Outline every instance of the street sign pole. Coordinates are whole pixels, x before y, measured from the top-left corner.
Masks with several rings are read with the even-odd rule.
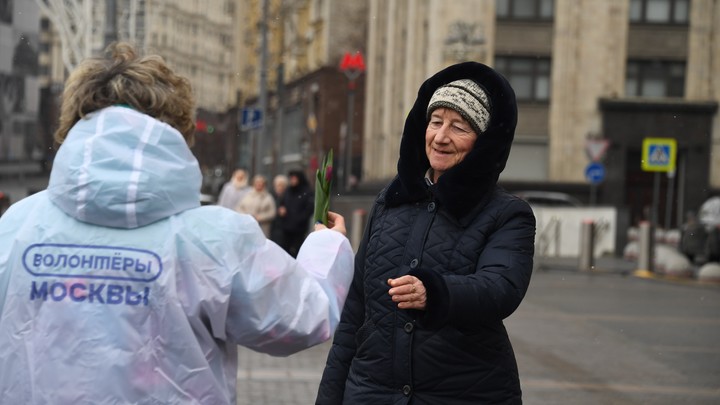
[[[347,128],[345,142],[345,149],[344,174],[341,178],[343,185],[342,189],[349,192],[353,185],[351,183],[352,175],[353,155],[354,125],[353,121],[354,111],[354,102],[356,82],[357,77],[365,71],[365,65],[362,55],[359,51],[352,55],[348,52],[344,56],[340,64],[340,70],[345,74],[348,79],[348,84],[347,89],[348,93],[347,109],[348,107]]]
[[[598,162],[592,162],[585,168],[585,178],[589,181],[591,186],[590,191],[590,202],[591,206],[595,205],[597,201],[597,185],[603,181],[605,177],[605,169],[603,164]]]
[[[650,227],[649,248],[648,256],[649,258],[648,269],[651,273],[655,271],[654,261],[655,259],[655,248],[656,244],[655,237],[658,221],[658,212],[659,210],[658,203],[660,196],[660,172],[654,172],[653,193],[653,197]]]
[[[665,216],[664,225],[665,229],[671,229],[672,216],[673,200],[675,172],[670,170],[667,174],[668,178],[668,186],[666,195],[666,199]],[[678,226],[682,225],[678,221]]]
[[[648,252],[645,252],[649,258],[648,269],[650,272],[654,272],[655,246],[655,233],[658,225],[660,190],[660,172],[674,172],[675,168],[677,151],[677,142],[675,138],[644,138],[641,165],[643,171],[647,171],[654,172],[653,187],[653,195],[651,207],[650,236],[647,245]]]
[[[604,158],[609,146],[609,141],[604,138],[590,138],[586,140],[585,150],[587,155],[591,162],[586,169],[585,175],[590,184],[590,205],[594,207],[597,203],[598,184],[604,181],[605,173],[605,169],[601,162]]]

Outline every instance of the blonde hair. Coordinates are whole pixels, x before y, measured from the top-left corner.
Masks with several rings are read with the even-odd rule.
[[[106,49],[104,57],[87,58],[71,73],[66,82],[62,97],[59,126],[54,135],[55,141],[61,144],[72,127],[89,113],[114,105],[124,105],[151,116],[170,125],[179,131],[190,146],[194,141],[195,124],[193,117],[194,101],[189,80],[173,72],[159,55],[140,56],[133,46],[127,43],[113,43]]]

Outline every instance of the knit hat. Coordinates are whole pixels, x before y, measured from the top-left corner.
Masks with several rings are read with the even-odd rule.
[[[436,89],[430,100],[427,110],[427,119],[435,109],[442,107],[449,108],[459,113],[471,126],[477,135],[484,132],[488,127],[490,119],[490,102],[486,92],[482,87],[475,82],[469,79],[464,79],[451,82]]]

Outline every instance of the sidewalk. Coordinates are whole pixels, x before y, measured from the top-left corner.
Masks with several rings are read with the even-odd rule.
[[[243,347],[239,347],[239,365],[237,383],[237,405],[305,405],[314,403],[328,352],[331,346],[331,341],[322,344],[287,357],[274,357],[264,354],[258,353]]]
[[[717,345],[720,303],[720,284],[704,287],[696,281],[678,282],[661,279],[651,282],[634,276],[635,263],[618,258],[597,259],[595,270],[580,272],[576,258],[540,258],[525,301],[505,323],[518,360],[525,405],[581,404],[585,405],[634,404],[672,405],[689,403],[700,405],[718,404],[720,396],[716,379],[720,372],[720,350]],[[327,342],[286,358],[276,358],[239,347],[238,394],[237,405],[313,405],[331,342]]]
[[[595,259],[594,266],[590,273],[616,273],[622,275],[631,275],[637,268],[637,263],[619,257],[609,256],[605,256]],[[535,257],[535,270],[564,270],[579,271],[579,257],[547,257]]]
[[[623,276],[631,276],[639,278],[650,279],[689,285],[720,287],[720,283],[712,281],[705,281],[699,280],[695,277],[682,277],[650,272],[646,270],[639,269],[637,262],[618,257],[610,256],[605,256],[595,259],[593,270],[587,271],[581,271],[578,257],[535,257],[534,271],[568,271],[591,274],[613,274]]]

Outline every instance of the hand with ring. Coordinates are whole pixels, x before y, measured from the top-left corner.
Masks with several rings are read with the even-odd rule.
[[[427,296],[426,295],[426,290],[421,280],[416,277],[410,275],[406,275],[395,279],[388,279],[387,283],[391,287],[388,293],[390,294],[392,301],[397,303],[399,309],[413,309],[424,310],[426,307]]]

